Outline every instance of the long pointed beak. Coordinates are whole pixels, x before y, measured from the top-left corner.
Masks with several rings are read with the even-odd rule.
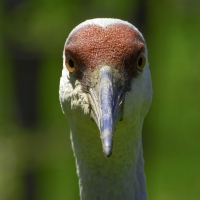
[[[92,101],[92,107],[93,113],[92,118],[94,119],[98,126],[100,131],[100,137],[102,142],[102,146],[104,154],[108,157],[111,156],[112,152],[113,142],[113,136],[117,120],[117,116],[119,115],[119,110],[122,104],[124,96],[123,92],[123,88],[119,87],[119,81],[117,77],[113,73],[112,69],[108,66],[104,66],[100,68],[99,75],[99,83],[97,87],[93,88],[90,89],[90,94]]]

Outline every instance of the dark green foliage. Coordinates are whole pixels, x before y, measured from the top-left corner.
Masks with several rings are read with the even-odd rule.
[[[58,98],[58,88],[62,65],[62,53],[65,40],[72,28],[81,22],[89,18],[102,17],[113,17],[134,22],[133,18],[136,4],[130,0],[120,1],[80,1],[50,1],[44,0],[32,2],[21,7],[17,7],[13,12],[17,17],[13,17],[10,12],[6,14],[1,4],[0,11],[0,123],[0,197],[6,200],[21,199],[24,193],[22,175],[27,167],[33,169],[36,175],[36,194],[37,200],[60,200],[79,199],[78,192],[78,181],[76,176],[74,159],[69,138],[69,133],[67,121],[61,111]],[[148,46],[150,67],[154,91],[153,102],[145,122],[143,133],[143,141],[148,192],[150,200],[165,200],[174,199],[179,200],[200,198],[199,187],[200,172],[199,174],[200,164],[199,158],[200,152],[200,126],[199,121],[200,99],[199,89],[200,81],[199,55],[200,49],[199,39],[200,5],[199,1],[172,1],[154,1],[147,2],[147,25],[144,35]],[[43,56],[39,74],[38,91],[39,113],[39,124],[35,130],[21,129],[15,122],[15,115],[13,71],[11,67],[13,63],[5,49],[5,36],[20,44],[25,48],[40,51]],[[31,132],[35,134],[26,134]]]

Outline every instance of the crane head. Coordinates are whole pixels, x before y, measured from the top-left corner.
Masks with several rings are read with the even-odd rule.
[[[80,119],[73,117],[77,109],[81,109],[81,112],[90,117],[96,124],[99,130],[104,154],[108,157],[112,154],[114,132],[117,124],[124,120],[130,121],[130,119],[139,118],[139,121],[143,121],[144,117],[148,111],[151,101],[152,94],[150,72],[149,72],[146,43],[141,33],[134,26],[127,22],[115,19],[95,19],[85,21],[72,30],[64,45],[63,58],[63,68],[59,91],[62,110],[67,116],[69,121],[75,121]]]

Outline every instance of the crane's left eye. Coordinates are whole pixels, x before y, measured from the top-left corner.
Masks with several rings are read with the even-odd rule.
[[[141,71],[142,71],[146,63],[146,59],[144,53],[141,53],[138,58],[137,63],[137,69]]]
[[[72,57],[71,56],[67,56],[69,57],[66,57],[65,63],[66,67],[70,73],[72,73],[76,71],[76,66],[74,61]]]

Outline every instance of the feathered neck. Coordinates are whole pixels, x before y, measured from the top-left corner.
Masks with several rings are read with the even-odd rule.
[[[128,127],[122,122],[118,125],[115,133],[113,153],[111,157],[108,158],[103,155],[100,139],[98,136],[99,131],[92,126],[96,126],[95,123],[86,123],[82,122],[85,127],[71,126],[71,139],[76,161],[77,172],[79,179],[80,195],[82,200],[117,200],[115,199],[124,200],[146,200],[146,188],[144,170],[144,166],[141,133],[141,127],[137,120],[132,127]],[[135,124],[139,124],[136,127]]]

